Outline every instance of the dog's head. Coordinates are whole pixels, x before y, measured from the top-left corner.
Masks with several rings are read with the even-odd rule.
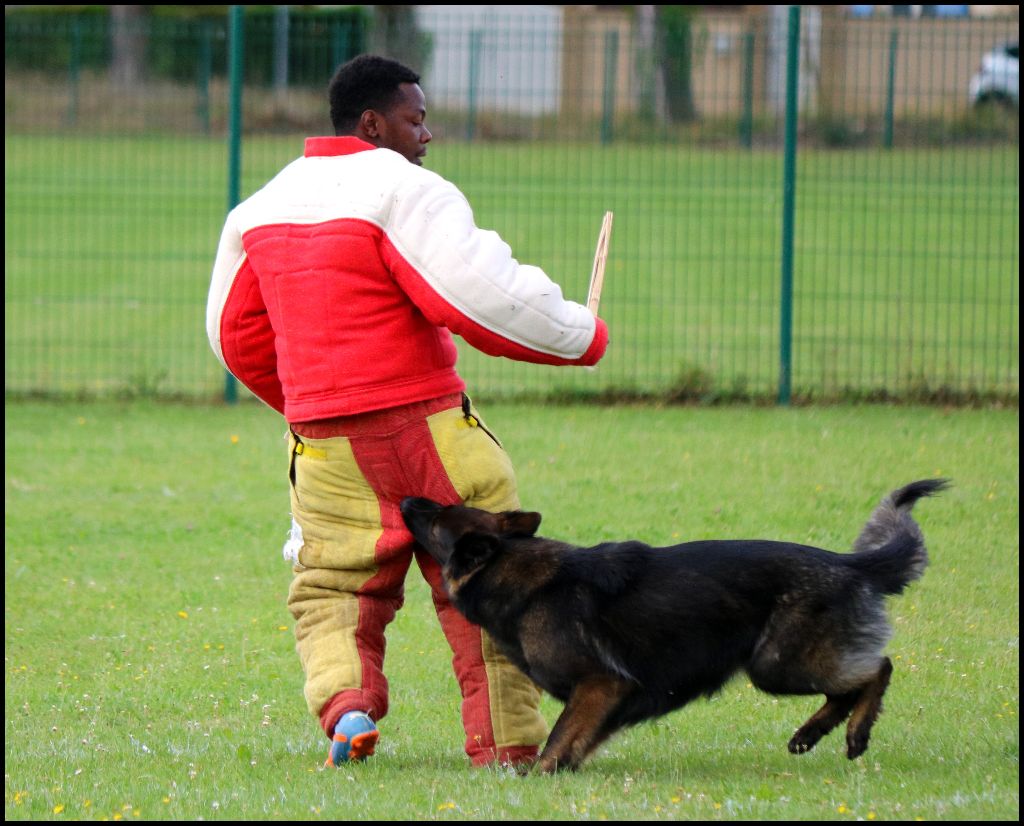
[[[505,547],[505,540],[533,536],[541,523],[541,515],[535,512],[509,511],[494,513],[463,506],[443,506],[424,498],[408,497],[401,502],[401,512],[406,525],[419,545],[441,565],[449,591],[453,594],[475,573]]]

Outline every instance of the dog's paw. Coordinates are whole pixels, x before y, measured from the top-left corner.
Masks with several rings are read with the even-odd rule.
[[[858,733],[848,733],[847,738],[847,755],[848,759],[853,760],[861,756],[867,750],[869,738],[867,734],[862,735]]]
[[[791,739],[788,744],[788,749],[790,753],[797,755],[804,754],[812,750],[820,738],[817,737],[811,738],[806,737],[802,731],[798,731]]]
[[[553,774],[565,772],[575,772],[579,764],[566,759],[559,760],[557,757],[541,755],[540,759],[535,765],[535,771],[544,774]]]
[[[812,720],[807,723],[795,732],[788,744],[788,750],[795,755],[804,754],[812,750],[823,737],[828,733],[829,729],[821,726]]]

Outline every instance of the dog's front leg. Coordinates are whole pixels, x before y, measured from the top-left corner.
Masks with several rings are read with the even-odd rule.
[[[615,730],[608,725],[610,714],[635,687],[633,683],[612,675],[600,675],[584,679],[573,689],[565,708],[555,724],[539,760],[539,771],[549,773],[565,769],[575,770],[592,751]]]

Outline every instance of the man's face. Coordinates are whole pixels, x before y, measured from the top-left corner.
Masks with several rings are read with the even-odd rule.
[[[418,84],[404,83],[399,86],[400,99],[387,113],[378,113],[376,121],[378,134],[376,145],[396,151],[412,163],[420,165],[427,152],[426,145],[433,137],[424,122],[426,113],[424,93]]]

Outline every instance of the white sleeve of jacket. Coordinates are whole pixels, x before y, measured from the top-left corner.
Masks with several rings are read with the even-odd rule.
[[[476,227],[469,202],[455,186],[433,173],[417,169],[400,184],[393,198],[384,229],[391,243],[443,301],[472,322],[527,349],[565,359],[580,359],[594,341],[598,322],[586,306],[564,299],[560,288],[538,267],[521,264],[513,257],[510,247],[494,232]]]

